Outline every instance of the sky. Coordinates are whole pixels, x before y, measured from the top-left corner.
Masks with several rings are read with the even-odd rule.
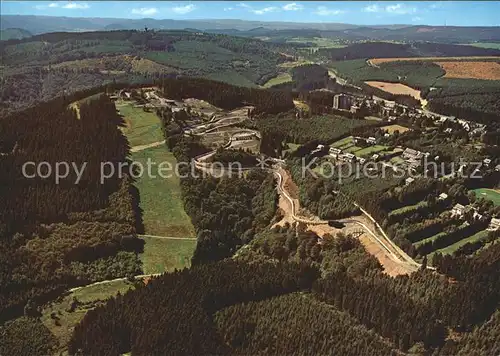
[[[279,1],[195,1],[189,2],[175,1],[5,1],[1,0],[1,14],[43,15],[52,16],[132,18],[179,19],[235,19],[267,21],[314,22],[348,23],[364,25],[387,24],[444,25],[469,26],[500,26],[500,1],[371,1],[334,1],[330,2],[304,1],[285,2]]]

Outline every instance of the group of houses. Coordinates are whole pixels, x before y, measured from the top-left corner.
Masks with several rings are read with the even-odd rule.
[[[460,218],[464,218],[468,214],[472,213],[473,218],[478,220],[483,218],[483,215],[478,212],[477,209],[470,205],[465,206],[458,203],[453,206],[451,211],[452,215]],[[489,225],[487,229],[489,231],[495,231],[500,229],[500,219],[496,218],[492,218]]]

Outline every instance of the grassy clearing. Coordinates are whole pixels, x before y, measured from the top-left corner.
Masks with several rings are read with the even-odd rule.
[[[408,128],[400,125],[389,125],[387,126],[381,127],[381,129],[386,131],[390,134],[394,134],[395,131],[399,131],[400,134],[409,130]]]
[[[481,188],[473,190],[477,197],[480,198],[484,198],[493,201],[494,205],[499,206],[500,204],[500,191],[492,189],[484,188]]]
[[[163,178],[158,175],[158,166],[161,162],[168,162],[173,167],[175,167],[176,161],[172,153],[168,151],[166,147],[162,145],[157,147],[148,149],[138,152],[132,153],[132,160],[140,163],[147,168],[147,159],[151,159],[152,164],[151,175],[145,173],[135,184],[140,193],[140,206],[143,211],[143,220],[146,234],[162,236],[187,237],[195,237],[195,233],[194,228],[189,217],[184,210],[180,187],[178,178],[173,170],[169,171],[164,171],[162,175],[173,175],[169,178]],[[163,165],[167,168],[167,163]]]
[[[289,62],[285,62],[278,65],[279,67],[284,68],[292,68],[306,64],[312,64],[313,62],[306,60],[297,60],[299,61]]]
[[[361,147],[358,147],[358,146],[353,145],[349,147],[344,149],[342,148],[344,152],[350,153],[354,153],[358,154],[356,153],[364,148]]]
[[[120,113],[124,118],[126,126],[122,130],[127,137],[131,146],[135,146],[144,145],[164,140],[161,128],[160,120],[154,112],[145,112],[142,107],[134,107],[135,103],[127,102],[122,105],[116,105]]]
[[[287,39],[287,43],[311,43],[312,45],[311,49],[312,48],[316,47],[321,48],[342,48],[346,47],[346,46],[335,40],[330,38],[316,37],[311,38],[309,37],[296,37],[288,40]]]
[[[488,231],[484,230],[461,240],[453,244],[441,249],[432,252],[432,254],[428,255],[428,258],[433,257],[431,256],[437,252],[439,252],[444,255],[448,254],[452,254],[454,252],[459,248],[464,245],[470,242],[474,242],[484,238],[488,235]]]
[[[283,151],[283,155],[284,154],[288,152],[291,153],[295,151],[297,148],[301,146],[301,145],[293,143],[287,143],[287,147],[289,147]]]
[[[119,293],[123,294],[130,289],[134,288],[132,284],[126,281],[115,281],[109,283],[85,287],[63,297],[59,300],[51,303],[42,310],[41,322],[49,329],[59,342],[59,352],[66,348],[72,334],[74,326],[82,320],[84,316],[88,311],[93,309],[107,299]],[[74,297],[80,302],[74,311],[69,311]],[[50,317],[53,312],[57,316],[59,325],[56,325],[56,321]]]
[[[390,163],[394,164],[395,165],[400,165],[404,163],[405,161],[404,159],[398,156],[399,157],[394,157],[390,159]]]
[[[387,150],[388,148],[387,146],[377,145],[373,145],[375,146],[370,146],[362,149],[358,151],[356,151],[356,155],[362,157],[371,156],[374,154]]]
[[[351,143],[353,139],[352,136],[348,136],[350,137],[347,137],[338,141],[337,141],[331,145],[331,147],[336,148],[341,148],[339,147],[344,146]]]
[[[267,82],[264,85],[265,88],[267,88],[280,84],[292,81],[292,76],[288,73],[280,73],[279,75],[271,79]]]
[[[140,258],[143,264],[143,270],[145,274],[153,274],[173,271],[177,269],[189,268],[191,264],[191,258],[196,246],[196,240],[183,240],[165,239],[150,237],[141,238],[145,241],[144,252],[140,254]]]
[[[467,43],[462,45],[468,45],[483,48],[500,49],[500,43],[482,42],[478,43]]]
[[[426,201],[422,201],[414,205],[405,206],[401,208],[394,210],[389,213],[390,216],[394,215],[398,215],[404,213],[405,213],[411,210],[415,210],[420,207],[427,206],[428,203]]]
[[[309,105],[302,101],[297,100],[293,100],[294,103],[296,108],[302,110],[309,113],[310,109]]]

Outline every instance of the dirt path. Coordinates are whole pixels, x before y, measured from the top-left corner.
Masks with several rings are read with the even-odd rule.
[[[160,146],[166,143],[165,139],[164,141],[160,141],[144,145],[141,145],[132,147],[130,151],[131,153],[138,152],[151,148]]]
[[[327,234],[334,236],[339,232],[349,233],[349,231],[357,231],[361,229],[365,232],[360,236],[360,240],[368,252],[377,258],[384,268],[385,273],[394,276],[402,274],[408,274],[417,270],[420,265],[415,262],[395,245],[387,236],[376,222],[367,212],[360,208],[365,215],[339,220],[345,224],[345,229],[336,229],[328,225],[327,221],[322,220],[317,217],[309,218],[297,216],[297,212],[300,207],[299,199],[291,197],[287,190],[287,181],[291,179],[287,171],[281,168],[277,168],[275,173],[278,178],[278,190],[280,194],[279,206],[285,214],[282,220],[273,226],[279,225],[281,226],[287,222],[291,223],[295,221],[307,223],[308,229],[323,237]]]
[[[192,240],[196,241],[198,239],[196,238],[187,238],[179,237],[163,236],[151,235],[143,234],[141,235],[136,235],[140,238],[141,237],[155,238],[162,239],[179,240]]]

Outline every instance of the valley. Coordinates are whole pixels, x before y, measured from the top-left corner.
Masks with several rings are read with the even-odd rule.
[[[500,119],[498,65],[500,32],[494,27],[378,25],[374,27],[344,24],[219,20],[101,19],[69,17],[74,23],[55,17],[24,18],[2,15],[0,124],[0,355],[236,355],[301,354],[478,356],[497,354],[500,298],[498,275],[500,268]],[[275,4],[270,11],[253,4],[238,4],[238,10],[259,15],[304,13],[309,3]],[[83,169],[59,175],[62,161]],[[335,16],[335,9],[317,7],[315,16]],[[90,31],[72,31],[77,25]],[[70,9],[56,4],[50,8]]]

